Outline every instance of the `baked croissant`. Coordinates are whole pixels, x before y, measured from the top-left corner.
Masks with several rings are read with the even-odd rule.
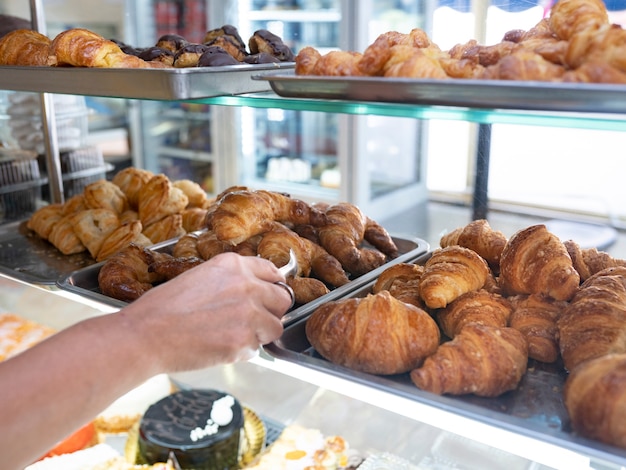
[[[159,253],[131,243],[106,261],[102,266],[98,274],[98,282],[100,290],[103,294],[116,299],[127,302],[135,300],[152,288],[154,284],[163,280],[161,275],[149,271],[148,266],[160,255]]]
[[[351,274],[358,276],[368,272],[380,266],[386,262],[386,255],[380,250],[361,247],[367,233],[372,237],[367,241],[381,245],[378,238],[371,236],[371,232],[368,232],[368,224],[371,222],[356,205],[343,202],[328,207],[324,213],[328,222],[318,227],[318,235],[321,246],[332,255],[339,260],[343,267]],[[385,238],[379,231],[373,230],[380,237]],[[387,241],[390,239],[387,234]]]
[[[372,293],[376,294],[384,290],[388,291],[391,295],[397,299],[420,308],[426,307],[419,294],[419,285],[420,279],[424,271],[424,267],[420,264],[408,263],[397,263],[384,270],[378,277],[372,287]]]
[[[621,266],[626,266],[626,260],[613,258],[609,253],[597,250],[597,248],[589,248],[583,249],[577,243],[572,240],[567,240],[564,244],[572,260],[574,267],[579,274],[582,282],[594,274],[607,268]]]
[[[218,239],[214,231],[207,230],[199,234],[196,246],[198,252],[203,260],[208,260],[221,253],[233,251],[233,246]]]
[[[330,291],[326,285],[321,281],[316,278],[296,276],[287,279],[287,283],[292,289],[294,293],[295,304],[299,305],[303,305],[313,301],[329,293]]]
[[[589,361],[574,369],[567,378],[563,390],[565,406],[568,412],[573,430],[580,435],[622,448],[626,448],[626,391],[626,354],[610,354]]]
[[[514,234],[508,241],[501,255],[499,280],[502,287],[508,295],[523,294],[536,294],[548,296],[556,300],[570,300],[580,285],[580,276],[574,268],[570,257],[565,246],[557,236],[549,232],[544,224],[538,224],[523,229]]]
[[[223,195],[207,214],[206,227],[214,231],[218,239],[232,245],[236,245],[256,235],[266,232],[271,228],[274,221],[286,223],[321,225],[325,220],[324,215],[303,201],[295,199],[280,193],[261,190],[254,191],[244,190],[233,190]]]
[[[139,195],[141,188],[155,175],[150,171],[133,167],[129,167],[119,171],[113,176],[112,181],[115,184],[121,189],[126,196],[130,207],[137,210],[139,202]]]
[[[507,327],[512,310],[512,305],[506,298],[499,295],[482,290],[469,292],[462,295],[453,301],[444,308],[436,312],[436,319],[444,334],[449,338],[453,338],[459,334],[467,325],[474,324],[486,325],[498,327]]]
[[[457,245],[435,250],[424,266],[424,272],[421,277],[419,288],[421,298],[430,309],[443,308],[451,302],[463,294],[480,289],[484,286],[490,272],[487,262],[474,251]]]
[[[518,330],[525,336],[529,347],[529,357],[545,363],[553,363],[558,359],[559,355],[558,333],[557,322],[561,314],[568,304],[564,301],[558,301],[541,295],[521,295],[508,298],[514,308],[509,320],[509,326]]]
[[[464,226],[456,229],[442,236],[440,240],[440,244],[441,248],[453,245],[459,245],[473,250],[486,260],[490,266],[494,271],[498,272],[501,254],[507,242],[507,238],[502,232],[492,229],[487,220],[483,219],[475,220]]]
[[[307,338],[316,351],[331,362],[356,370],[369,373],[387,375],[407,372],[421,365],[424,359],[436,350],[440,339],[439,329],[433,319],[423,310],[395,299],[386,290],[376,294],[371,294],[363,298],[353,298],[327,302],[314,311],[307,321],[305,329]]]
[[[190,232],[182,236],[174,245],[172,249],[172,255],[176,257],[183,258],[203,258],[200,254],[197,246],[199,235],[197,232]]]
[[[564,365],[570,371],[580,364],[590,359],[614,353],[626,353],[626,267],[615,267],[602,271],[592,276],[581,285],[580,289],[564,310],[557,322],[558,329],[560,350]]]
[[[104,38],[96,33],[83,28],[72,28],[59,33],[52,41],[50,47],[51,65],[60,66],[92,67],[103,68],[147,68],[152,66],[138,57],[124,53],[115,42]]]
[[[527,368],[528,354],[526,341],[521,333],[515,329],[473,324],[469,324],[454,339],[441,345],[434,354],[425,359],[424,365],[410,372],[410,378],[418,388],[437,394],[449,394],[453,395],[472,394],[488,397],[495,397],[516,388]]]
[[[9,32],[0,39],[0,65],[27,66],[48,66],[49,62],[50,46],[51,42],[48,37],[38,32],[27,29],[20,29]]]
[[[578,33],[597,30],[604,26],[609,24],[608,13],[605,5],[602,0],[561,0],[553,5],[548,19],[551,30],[561,39],[569,40]]]

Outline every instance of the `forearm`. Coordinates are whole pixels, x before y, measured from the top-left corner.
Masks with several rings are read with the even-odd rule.
[[[9,469],[20,469],[29,463],[33,456],[42,455],[59,440],[55,437],[68,435],[93,418],[119,396],[159,372],[150,362],[150,355],[140,350],[143,346],[137,342],[138,336],[118,313],[94,318],[76,325],[57,334],[38,346],[5,362],[0,370],[0,428],[2,455],[10,460],[2,465]]]

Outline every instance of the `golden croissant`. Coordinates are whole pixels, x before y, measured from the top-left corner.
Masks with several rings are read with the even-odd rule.
[[[607,268],[621,266],[626,266],[626,260],[614,258],[607,252],[597,250],[597,248],[582,248],[577,243],[572,240],[567,240],[564,244],[572,260],[574,267],[580,275],[581,281],[584,281],[594,274]]]
[[[525,336],[529,347],[529,357],[545,363],[555,362],[559,357],[558,333],[557,322],[568,303],[564,301],[558,301],[541,295],[519,295],[508,298],[513,306],[513,311],[510,317],[509,326],[518,330]]]
[[[441,345],[434,354],[426,359],[423,365],[410,373],[411,380],[418,388],[437,394],[449,394],[453,395],[472,394],[488,397],[495,397],[516,388],[526,370],[528,358],[527,344],[522,334],[514,329],[472,324],[466,326],[455,338]]]
[[[459,334],[467,325],[474,324],[478,324],[499,327],[507,327],[512,310],[512,305],[506,298],[500,295],[481,289],[481,290],[469,292],[462,295],[449,304],[443,309],[436,311],[436,319],[446,337],[452,338]]]
[[[464,227],[460,227],[442,236],[440,240],[440,247],[446,247],[452,245],[459,245],[471,249],[483,257],[496,272],[499,270],[500,257],[505,245],[507,241],[506,237],[502,232],[492,229],[487,220],[483,219],[479,219],[471,222]]]
[[[548,296],[556,300],[570,300],[578,288],[580,281],[580,277],[573,264],[565,246],[557,236],[549,232],[545,225],[539,224],[523,229],[514,234],[508,241],[502,253],[500,263],[500,283],[503,289],[508,295],[523,294],[536,294]]]
[[[425,306],[419,294],[419,282],[425,268],[420,264],[408,263],[397,263],[384,270],[379,276],[372,287],[372,293],[375,294],[384,290],[388,291],[392,296],[402,301],[423,309]]]
[[[443,308],[462,294],[480,289],[485,284],[490,272],[487,262],[474,251],[457,245],[435,250],[424,266],[424,272],[421,277],[419,287],[421,297],[429,308]]]
[[[319,225],[325,221],[322,213],[305,202],[280,193],[262,190],[252,191],[243,189],[226,192],[207,213],[206,227],[214,231],[218,239],[232,245],[236,245],[252,237],[263,233],[271,229],[274,221],[286,223]]]
[[[327,302],[315,310],[306,323],[306,336],[317,352],[331,362],[359,371],[375,374],[397,374],[407,372],[419,366],[425,358],[436,350],[440,339],[439,328],[429,314],[418,308],[395,299],[386,290],[376,294],[370,294],[363,298],[353,298]]]
[[[626,354],[610,354],[589,361],[574,369],[567,378],[563,389],[564,401],[574,431],[582,436],[622,448],[626,448],[626,387]]]
[[[580,289],[564,310],[557,322],[561,355],[566,369],[571,370],[587,360],[613,353],[626,353],[626,267],[607,268],[592,276],[581,285]]]

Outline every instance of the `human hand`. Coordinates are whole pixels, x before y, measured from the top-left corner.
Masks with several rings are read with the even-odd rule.
[[[232,253],[224,253],[202,264],[151,290],[115,315],[124,316],[148,354],[152,356],[161,372],[172,372],[202,368],[217,364],[233,362],[251,358],[262,344],[266,344],[281,336],[283,329],[280,318],[291,305],[291,300],[286,290],[274,282],[285,281],[284,277],[272,263],[259,257],[243,256]]]

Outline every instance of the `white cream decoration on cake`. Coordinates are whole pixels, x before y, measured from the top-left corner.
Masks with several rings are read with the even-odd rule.
[[[235,404],[234,397],[227,395],[213,402],[210,417],[203,428],[199,427],[194,428],[190,433],[190,438],[194,443],[203,438],[217,434],[220,426],[228,426],[232,421],[234,416],[232,408]]]

